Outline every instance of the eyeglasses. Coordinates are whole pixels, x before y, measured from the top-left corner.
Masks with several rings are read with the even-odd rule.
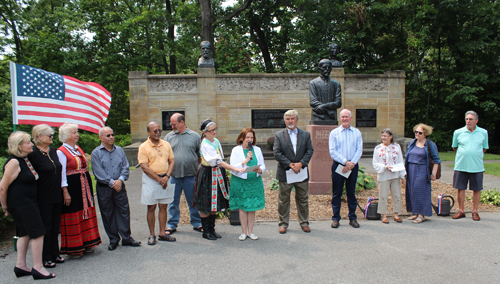
[[[109,138],[110,137],[114,137],[115,136],[112,132],[111,134],[107,134],[106,137]]]
[[[391,137],[389,135],[381,135],[382,139],[383,138]]]
[[[211,130],[207,130],[206,132],[211,132],[212,133],[216,131],[217,129],[217,127],[215,127],[215,128]]]
[[[161,129],[157,129],[153,131],[155,134],[162,133],[162,130]]]
[[[413,132],[416,134],[422,135],[425,133],[418,131]]]

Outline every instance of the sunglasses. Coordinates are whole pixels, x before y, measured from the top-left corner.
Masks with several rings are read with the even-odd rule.
[[[216,131],[217,129],[217,127],[215,127],[215,128],[211,130],[207,130],[207,132],[211,132],[212,133]]]
[[[116,136],[113,134],[107,134],[106,136],[107,138]]]
[[[422,135],[425,133],[418,131],[413,132],[416,134]]]
[[[153,131],[155,134],[162,133],[162,130],[161,129],[157,129]]]
[[[52,134],[48,135],[49,138],[51,139],[55,136]]]

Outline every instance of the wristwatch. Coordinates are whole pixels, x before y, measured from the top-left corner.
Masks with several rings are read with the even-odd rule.
[[[167,174],[164,175],[170,179],[170,176]]]

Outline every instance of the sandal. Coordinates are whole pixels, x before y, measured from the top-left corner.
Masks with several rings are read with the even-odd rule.
[[[193,230],[200,232],[203,232],[203,227],[201,226],[197,227],[193,227]]]
[[[165,230],[165,234],[168,235],[170,235],[174,234],[177,230],[172,228],[168,228]]]
[[[167,234],[166,234],[162,236],[160,236],[162,235],[158,236],[158,240],[163,241],[173,242],[176,241],[176,238],[171,236]]]
[[[55,263],[51,261],[45,261],[43,265],[45,268],[54,268],[56,267],[56,263]]]
[[[394,221],[399,222],[397,223],[402,223],[402,219],[399,217],[394,217]]]
[[[156,236],[154,235],[150,235],[148,239],[148,245],[155,245],[156,243]]]
[[[417,218],[413,221],[411,222],[416,223],[421,223],[427,220],[424,218]]]
[[[413,220],[417,219],[418,216],[416,215],[409,217],[408,220]]]
[[[56,257],[55,262],[56,263],[64,263],[65,261],[64,257],[63,259],[60,255]]]
[[[385,219],[382,219],[382,223],[386,224],[390,223],[389,222],[387,218],[383,218]]]

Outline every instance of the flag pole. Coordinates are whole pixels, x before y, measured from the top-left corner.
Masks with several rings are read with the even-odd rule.
[[[11,84],[11,90],[12,108],[13,128],[14,132],[15,132],[17,127],[16,121],[17,123],[17,110],[16,106],[17,86],[17,79],[15,63],[11,61],[9,63],[10,74]]]

